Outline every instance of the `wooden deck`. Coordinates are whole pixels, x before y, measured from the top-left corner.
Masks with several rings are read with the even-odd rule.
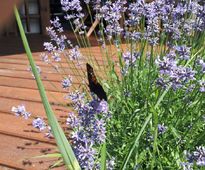
[[[27,120],[15,116],[11,111],[12,106],[16,106],[21,104],[25,105],[27,110],[31,112],[35,116],[46,117],[37,88],[35,81],[28,70],[29,63],[25,54],[16,54],[18,55],[0,56],[0,152],[1,150],[0,158],[0,169],[5,170],[15,169],[38,170],[48,169],[49,166],[53,164],[56,159],[43,159],[42,161],[39,159],[31,159],[32,157],[41,155],[45,153],[54,153],[57,149],[54,140],[45,138],[44,134],[33,128],[31,124],[31,119]],[[58,119],[64,124],[65,122],[67,114],[70,109],[57,105],[61,102],[65,102],[64,98],[65,91],[61,87],[60,83],[62,79],[50,66],[45,64],[40,61],[39,53],[34,53],[33,55],[37,64],[41,67],[42,71],[43,82],[45,86],[50,101]],[[80,79],[82,79],[83,72],[79,73],[74,72],[72,67],[68,69],[64,64],[65,68],[67,68],[67,72],[74,76],[74,83],[78,84]],[[91,50],[96,57],[100,59],[100,52],[99,48],[93,47]],[[57,167],[56,170],[64,169],[64,167]],[[54,84],[57,88],[53,88]]]

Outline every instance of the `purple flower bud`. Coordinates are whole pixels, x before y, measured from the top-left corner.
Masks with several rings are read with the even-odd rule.
[[[31,113],[26,111],[25,106],[23,105],[18,105],[17,107],[13,106],[11,110],[11,111],[15,113],[16,116],[21,116],[26,119],[28,119],[31,115]]]
[[[100,113],[108,113],[109,108],[108,107],[108,103],[106,101],[102,100],[102,102],[101,100],[97,106],[96,111]]]
[[[54,46],[53,45],[51,42],[44,42],[43,46],[45,47],[43,48],[49,52],[51,52],[55,51],[56,47]]]
[[[163,125],[165,124],[158,124],[158,131],[159,135],[164,134],[166,132],[167,128],[168,127]]]
[[[94,123],[93,130],[94,128],[93,138],[94,136],[93,140],[98,141],[96,142],[101,143],[105,142],[106,136],[106,127],[105,127],[106,125],[103,119],[99,119],[101,120],[96,120]]]
[[[53,134],[52,130],[50,126],[47,126],[47,128],[48,132],[46,134],[45,132],[45,137],[49,138],[53,138]]]
[[[69,115],[67,119],[66,124],[71,126],[73,128],[79,127],[81,122],[80,121],[78,117],[72,112],[70,113],[69,114]]]
[[[50,20],[50,22],[53,26],[53,27],[58,29],[60,31],[58,32],[63,32],[63,29],[60,22],[59,23],[60,19],[58,17],[54,18],[56,19]]]
[[[61,83],[63,88],[65,89],[69,88],[72,84],[72,77],[70,76],[68,76],[64,78]]]
[[[53,60],[57,62],[61,61],[61,58],[59,53],[54,52],[52,56]]]
[[[198,59],[198,64],[201,68],[202,73],[205,73],[205,63],[201,58],[199,61]]]
[[[37,118],[35,119],[34,119],[32,123],[33,127],[39,129],[41,131],[45,129],[46,129],[46,125],[43,119],[41,118]]]
[[[49,62],[50,64],[50,61],[47,54],[43,53],[41,53],[40,56],[42,61],[48,64]]]
[[[191,48],[184,45],[180,46],[176,46],[174,47],[176,50],[177,54],[178,54],[180,59],[184,60],[188,60],[190,57],[190,50]]]
[[[80,53],[79,48],[77,45],[76,47],[72,48],[69,52],[69,56],[70,60],[78,60],[82,58],[82,54]]]
[[[115,158],[113,156],[111,159],[106,161],[106,164],[107,170],[114,170],[115,164]]]
[[[201,92],[205,92],[205,81],[201,80],[199,82],[200,87],[199,91]]]

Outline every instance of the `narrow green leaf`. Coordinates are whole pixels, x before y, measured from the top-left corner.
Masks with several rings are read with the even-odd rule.
[[[101,167],[100,165],[101,169],[102,170],[106,170],[106,144],[105,142],[102,146],[101,153]]]
[[[77,170],[81,169],[78,162],[70,145],[62,129],[59,124],[51,107],[47,98],[45,90],[43,84],[36,68],[35,63],[33,59],[31,51],[23,28],[19,14],[17,9],[15,5],[14,10],[14,11],[16,19],[25,50],[26,50],[27,56],[31,66],[33,74],[34,74],[35,78],[40,94],[44,107],[48,119],[49,125],[50,125],[57,144],[60,151],[64,160],[65,166],[66,164],[67,169],[72,170]]]
[[[59,153],[53,153],[51,154],[47,154],[38,156],[32,157],[32,159],[43,158],[59,158],[63,156]]]
[[[57,161],[50,167],[53,168],[59,166],[63,161],[63,159],[61,159]]]

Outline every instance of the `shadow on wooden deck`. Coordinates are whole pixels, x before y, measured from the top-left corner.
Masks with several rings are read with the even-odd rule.
[[[0,37],[0,56],[25,53],[25,51],[23,47],[22,41],[20,37],[21,36],[13,36],[11,35],[7,37]],[[27,38],[32,51],[33,52],[40,52],[44,50],[43,48],[43,44],[45,41],[49,41],[49,37],[45,35],[35,34],[27,34]],[[66,35],[69,40],[74,44],[77,44],[76,38],[72,32],[67,32]],[[92,46],[95,46],[97,43],[94,36],[91,36],[89,39],[91,43]]]

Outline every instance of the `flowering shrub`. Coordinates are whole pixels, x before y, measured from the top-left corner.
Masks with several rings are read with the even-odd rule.
[[[45,53],[41,55],[43,61],[55,67],[61,75],[66,72],[60,71],[60,64],[62,60],[72,63],[77,72],[82,71],[87,62],[96,63],[92,53],[86,56],[81,53],[80,47],[90,48],[90,43],[87,34],[88,28],[84,21],[84,6],[92,19],[99,20],[99,26],[94,32],[102,52],[106,81],[103,85],[108,96],[108,102],[98,99],[96,95],[90,94],[84,79],[80,79],[83,87],[71,92],[70,87],[75,86],[69,72],[61,82],[62,88],[68,91],[66,98],[72,100],[74,112],[68,113],[67,126],[73,129],[70,135],[73,150],[82,169],[99,169],[103,167],[100,157],[104,143],[106,146],[106,169],[190,169],[205,167],[204,145],[205,135],[205,123],[204,119],[205,109],[204,93],[205,89],[205,50],[204,46],[205,16],[205,4],[203,0],[197,0],[189,1],[157,0],[147,3],[143,0],[139,0],[131,2],[123,0],[109,1],[97,1],[61,0],[62,9],[65,13],[65,18],[73,30],[79,45],[73,45],[63,33],[64,31],[58,17],[51,20],[51,26],[46,28],[51,42],[44,42]],[[24,107],[13,107],[12,111],[16,114],[28,118],[30,114],[26,112]],[[44,129],[44,124],[38,117],[33,123],[35,128]],[[113,52],[109,50],[111,45],[115,47],[114,58],[120,59],[114,63]],[[91,17],[94,12],[96,17]],[[189,152],[196,148],[195,152]]]

